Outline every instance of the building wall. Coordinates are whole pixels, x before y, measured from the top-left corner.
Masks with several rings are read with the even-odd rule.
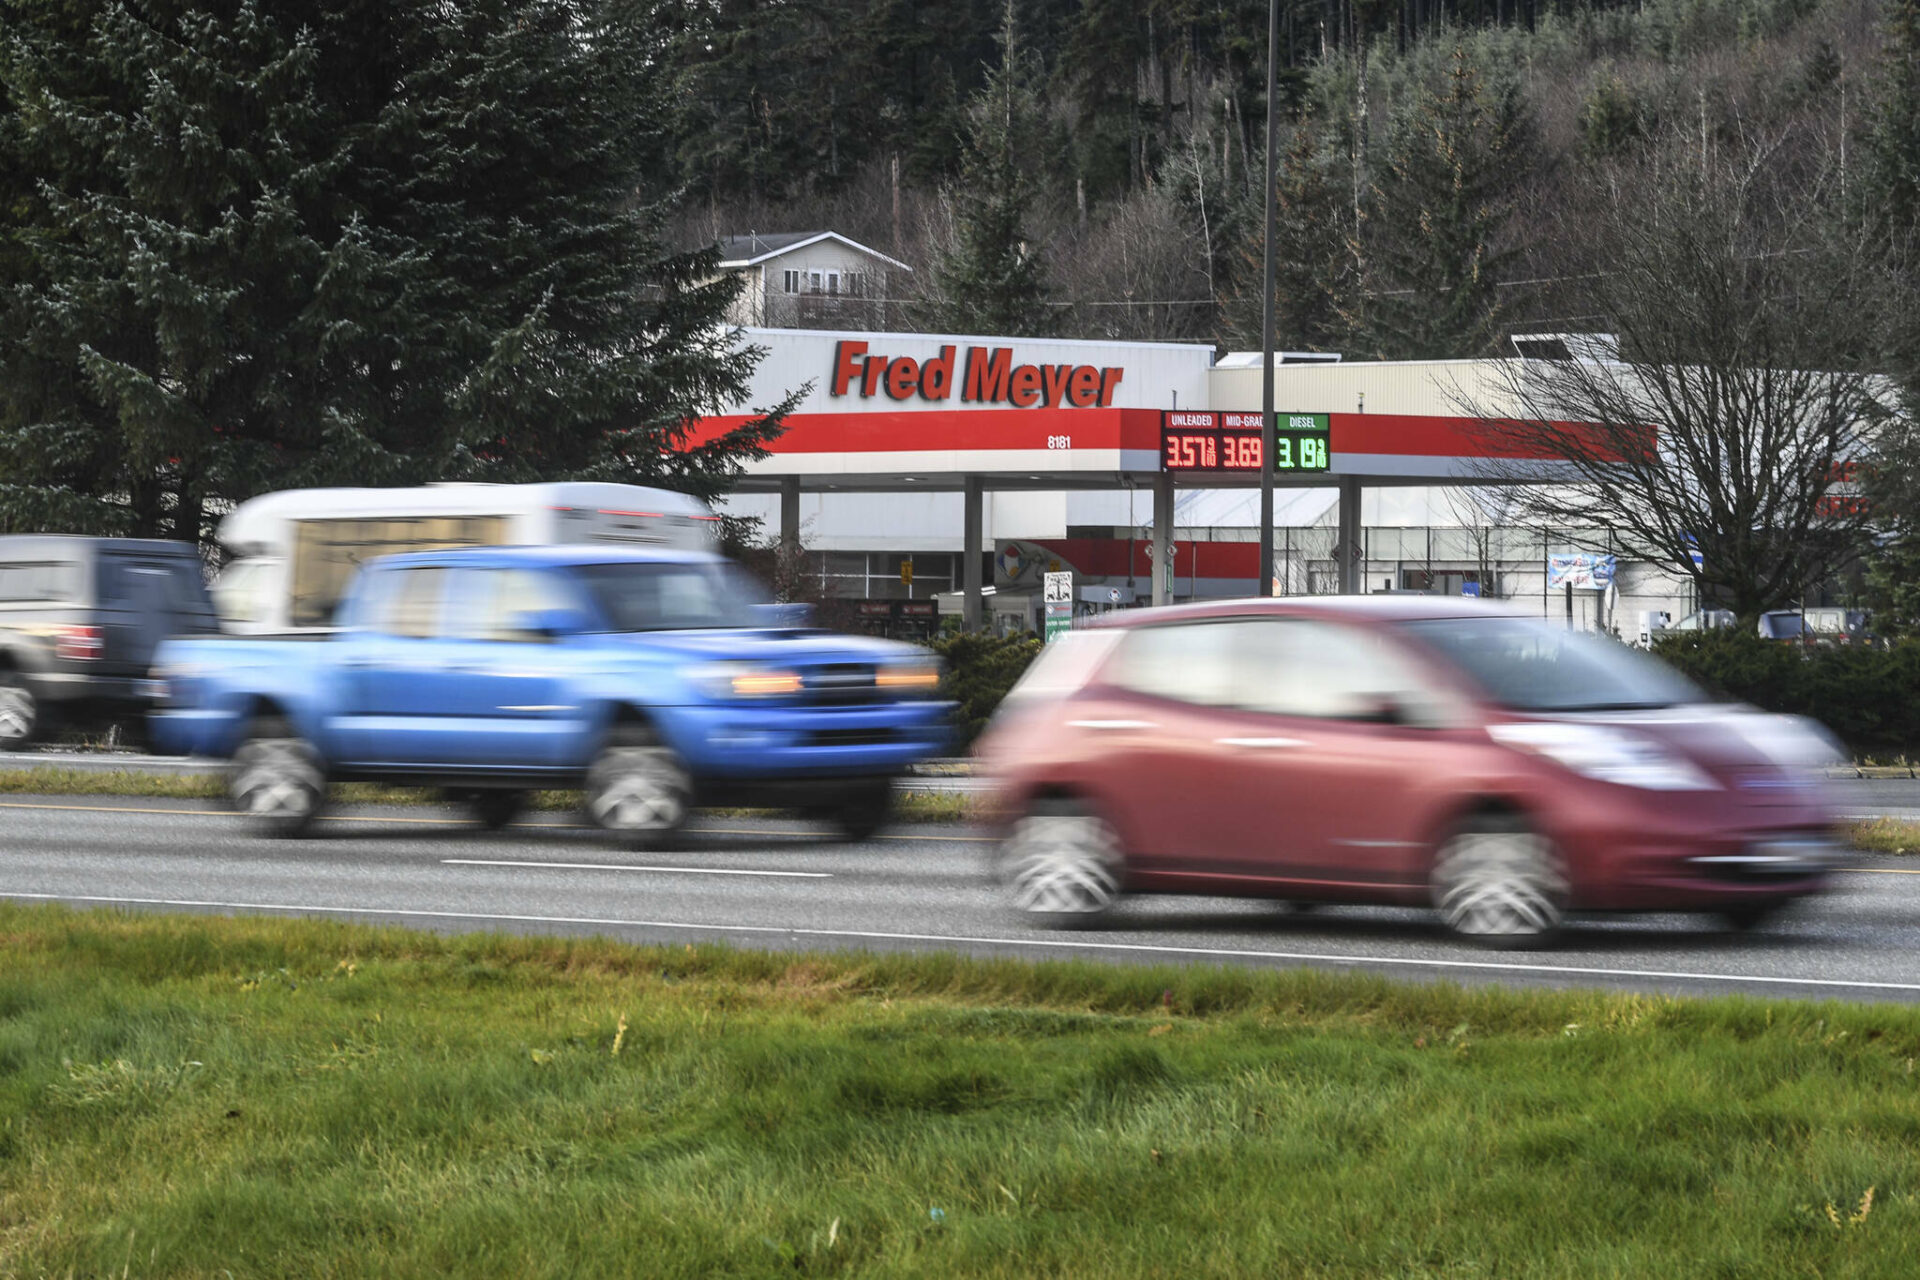
[[[893,266],[831,239],[786,253],[747,269],[748,285],[728,314],[734,324],[753,327],[854,329],[883,328],[898,311]],[[796,272],[797,292],[788,292],[786,276]]]

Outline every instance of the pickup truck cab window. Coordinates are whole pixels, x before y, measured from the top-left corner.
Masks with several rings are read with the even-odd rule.
[[[537,570],[476,568],[457,570],[454,574],[446,627],[448,636],[463,639],[503,642],[544,642],[548,637],[524,629],[523,624],[533,615],[580,611],[582,603],[572,585],[555,573]]]
[[[766,593],[748,573],[721,562],[630,562],[578,565],[571,573],[586,589],[613,632],[634,632],[756,627],[762,625],[752,606],[766,602]]]
[[[369,630],[386,635],[413,638],[431,638],[440,634],[439,627],[445,592],[446,569],[438,567],[412,567],[382,572],[363,620]]]

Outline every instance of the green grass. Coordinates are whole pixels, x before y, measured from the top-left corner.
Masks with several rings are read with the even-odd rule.
[[[0,905],[0,1276],[23,1276],[1247,1276],[1426,1277],[1911,1276],[1920,1224],[1920,1009],[1413,987],[1356,976],[882,957],[784,956],[710,948],[434,935],[322,922],[108,914]]]
[[[1862,852],[1879,854],[1904,855],[1920,853],[1920,823],[1908,819],[1878,818],[1847,823],[1847,834],[1850,845]]]
[[[118,796],[181,800],[224,800],[225,780],[217,775],[181,776],[120,770],[100,771],[48,766],[0,769],[0,794],[88,796]],[[339,806],[444,804],[437,790],[350,783],[335,785],[330,791],[330,802]],[[897,799],[897,816],[904,822],[958,822],[967,815],[967,797],[957,793],[907,793]],[[576,810],[581,805],[578,791],[536,791],[530,798],[530,808],[543,811]],[[710,810],[715,814],[754,815],[779,811],[739,809]]]

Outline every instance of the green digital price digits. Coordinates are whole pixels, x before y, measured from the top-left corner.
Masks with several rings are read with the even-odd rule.
[[[1325,471],[1329,469],[1329,414],[1277,414],[1274,457],[1275,471]]]

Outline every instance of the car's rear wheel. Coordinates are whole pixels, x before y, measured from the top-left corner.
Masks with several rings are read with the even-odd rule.
[[[848,842],[857,843],[869,840],[888,825],[893,816],[894,798],[891,782],[884,779],[864,786],[821,813],[839,838]]]
[[[1115,830],[1082,801],[1054,800],[1035,803],[995,849],[994,872],[1009,893],[1013,905],[1026,919],[1050,927],[1090,927],[1107,918],[1120,897],[1125,856]]]
[[[282,717],[263,717],[254,721],[233,759],[229,781],[230,794],[235,804],[263,834],[279,837],[297,836],[308,831],[324,807],[327,783],[324,767],[317,752]]]
[[[586,789],[587,817],[598,826],[619,838],[627,847],[637,849],[660,847],[683,827],[691,812],[692,779],[680,758],[649,729],[642,726],[623,726],[611,734],[589,770]]]
[[[514,822],[525,809],[526,793],[518,790],[482,789],[471,793],[465,798],[466,806],[477,823],[489,830],[500,830]]]
[[[1761,928],[1774,919],[1785,909],[1785,904],[1776,902],[1755,904],[1742,904],[1721,908],[1716,914],[1723,924],[1731,930],[1739,932],[1750,932]]]
[[[31,744],[40,725],[38,699],[18,673],[0,671],[0,750],[10,751],[22,749]]]
[[[1563,924],[1570,884],[1554,844],[1515,814],[1483,814],[1467,820],[1441,845],[1430,874],[1433,900],[1449,930],[1484,946],[1513,950],[1549,944]]]

